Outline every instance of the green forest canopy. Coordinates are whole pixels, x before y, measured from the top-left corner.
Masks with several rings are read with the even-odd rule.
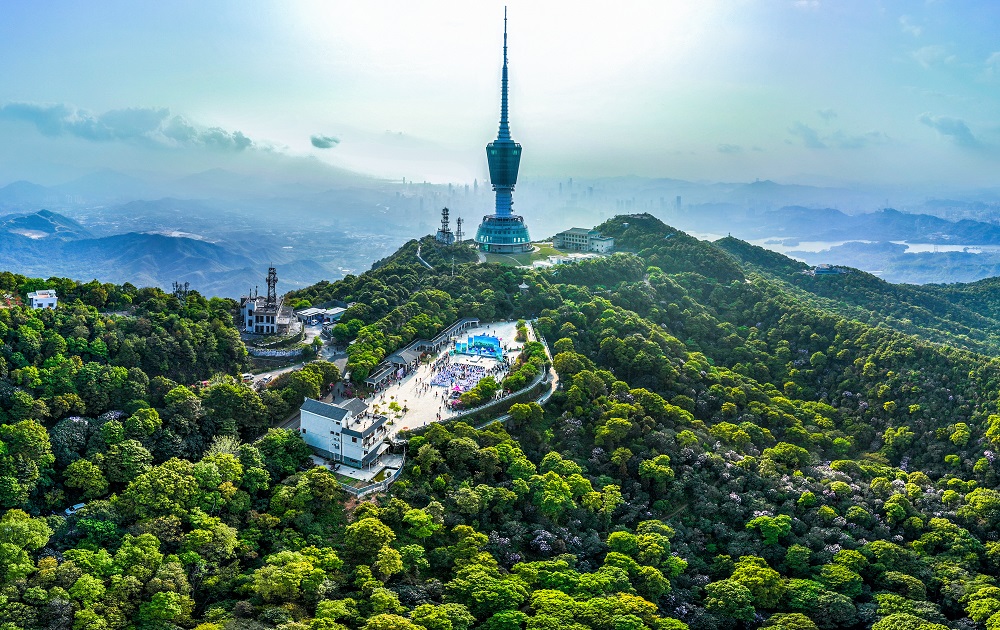
[[[564,628],[1000,628],[1000,497],[996,450],[1000,440],[999,373],[990,321],[1000,321],[988,283],[951,287],[897,287],[859,273],[808,279],[795,262],[730,239],[713,246],[677,231],[648,215],[629,215],[598,226],[628,253],[550,272],[469,262],[430,271],[407,252],[380,262],[371,272],[293,292],[293,299],[354,302],[334,334],[351,345],[349,368],[361,372],[413,338],[431,336],[458,318],[529,319],[548,342],[563,386],[545,405],[515,404],[506,425],[435,424],[410,439],[404,476],[375,501],[350,502],[329,470],[306,467],[309,451],[295,432],[267,428],[340,377],[333,365],[317,362],[257,393],[236,380],[246,357],[231,322],[234,303],[188,296],[185,304],[157,290],[104,286],[104,304],[68,280],[60,310],[38,313],[19,306],[0,311],[3,358],[0,399],[0,556],[0,622],[8,627],[369,629]],[[30,282],[0,274],[2,289],[21,292]],[[88,506],[68,518],[59,509],[81,499]],[[132,305],[129,316],[100,314]],[[212,376],[207,389],[185,385]]]

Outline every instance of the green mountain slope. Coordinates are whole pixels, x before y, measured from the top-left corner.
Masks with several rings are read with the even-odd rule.
[[[3,598],[0,621],[13,627],[365,629],[637,629],[796,628],[919,629],[995,627],[1000,623],[1000,491],[1000,400],[1000,361],[973,349],[992,350],[992,336],[975,337],[976,307],[989,304],[988,287],[894,287],[855,273],[821,279],[848,282],[841,293],[806,281],[793,261],[736,242],[706,243],[672,229],[646,214],[616,217],[599,227],[628,252],[575,267],[536,270],[470,262],[431,270],[415,259],[416,240],[367,273],[295,292],[291,297],[354,302],[335,331],[348,345],[350,377],[359,382],[383,356],[416,337],[432,335],[459,317],[528,318],[549,344],[561,386],[544,405],[514,404],[505,425],[433,424],[409,437],[403,476],[374,501],[350,501],[329,470],[309,467],[309,452],[296,432],[264,428],[340,377],[331,365],[319,362],[277,380],[260,394],[222,376],[197,391],[158,377],[131,392],[121,414],[89,417],[109,407],[55,410],[50,371],[80,361],[80,343],[46,345],[56,327],[77,339],[69,317],[85,317],[85,305],[63,315],[4,310],[8,394],[0,404],[9,421],[0,426],[0,479]],[[178,339],[198,339],[190,323],[205,318],[221,331],[220,303],[179,305],[155,293],[143,313],[150,322],[175,322]],[[547,360],[538,344],[529,344],[517,370],[537,374]],[[89,505],[69,517],[48,512],[83,498]],[[96,331],[118,327],[116,320],[94,320]],[[73,386],[97,393],[105,386],[82,381]]]
[[[935,341],[993,355],[1000,355],[1000,302],[994,302],[988,289],[994,282],[987,280],[966,285],[900,285],[888,283],[871,274],[855,269],[843,274],[814,276],[801,273],[807,266],[784,256],[727,236],[714,244],[732,255],[750,270],[778,283],[793,295],[818,307],[876,326],[884,326]]]

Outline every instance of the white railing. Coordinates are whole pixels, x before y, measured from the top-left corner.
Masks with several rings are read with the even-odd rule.
[[[371,493],[384,491],[402,474],[405,458],[404,463],[387,478],[373,484],[359,488],[354,487],[343,483],[338,480],[338,482],[344,490],[357,497],[361,497]]]

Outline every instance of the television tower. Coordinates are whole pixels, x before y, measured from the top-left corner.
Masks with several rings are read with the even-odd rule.
[[[476,240],[481,250],[502,253],[518,253],[532,251],[528,230],[522,217],[512,213],[512,193],[516,184],[521,154],[521,145],[511,140],[508,115],[508,69],[507,46],[507,19],[505,8],[504,19],[504,34],[500,123],[497,139],[487,145],[487,156],[491,183],[496,196],[494,214],[485,216],[477,231]]]

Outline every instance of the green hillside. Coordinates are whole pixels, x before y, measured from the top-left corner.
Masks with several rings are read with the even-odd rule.
[[[1000,304],[991,288],[996,285],[995,279],[962,285],[900,285],[888,283],[871,274],[855,269],[843,274],[813,276],[800,273],[809,267],[784,256],[728,236],[713,243],[732,255],[749,270],[781,284],[782,289],[811,304],[875,326],[884,326],[931,340],[992,355],[1000,355]]]
[[[260,394],[236,381],[242,353],[219,354],[233,329],[222,313],[234,305],[190,296],[185,305],[155,290],[109,287],[110,294],[137,307],[132,320],[97,314],[85,285],[56,313],[32,313],[21,307],[1,310],[7,395],[0,396],[1,579],[0,622],[8,627],[356,630],[823,628],[930,630],[1000,628],[1000,461],[1000,373],[990,281],[955,287],[897,287],[860,272],[824,277],[804,276],[798,263],[733,239],[701,242],[646,215],[627,215],[599,225],[625,253],[571,266],[539,271],[470,261],[428,269],[415,258],[417,240],[364,274],[298,291],[290,297],[353,303],[333,333],[348,345],[350,377],[361,382],[381,358],[415,338],[432,336],[458,318],[529,319],[548,344],[561,387],[544,403],[514,404],[508,420],[478,430],[464,423],[433,424],[409,438],[402,478],[372,501],[351,500],[327,469],[309,467],[308,450],[296,432],[266,428],[340,378],[334,366],[321,362],[276,380]],[[547,360],[538,344],[528,344],[510,388],[537,375]],[[162,328],[178,345],[158,363],[151,341]],[[216,372],[209,387],[193,389],[173,379],[198,377]],[[67,518],[60,508],[81,500],[88,506]],[[20,292],[33,281],[11,277],[11,289]]]

